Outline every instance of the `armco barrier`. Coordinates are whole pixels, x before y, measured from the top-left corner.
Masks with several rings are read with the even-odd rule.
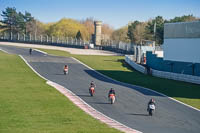
[[[125,61],[131,66],[138,71],[142,73],[146,73],[146,71],[145,67],[144,67],[140,65],[139,65],[132,60],[133,56],[131,55],[125,55]]]
[[[200,84],[200,77],[196,76],[189,75],[183,74],[175,73],[160,71],[152,69],[151,68],[152,75],[158,77],[169,79],[181,81],[187,82],[191,83]],[[126,55],[125,57],[125,61],[132,67],[136,70],[142,73],[146,73],[146,68],[136,63],[132,60],[133,56],[131,55]]]
[[[196,76],[181,74],[168,72],[160,71],[152,69],[151,68],[152,74],[153,76],[165,78],[170,79],[181,81],[193,83],[198,84],[200,84],[200,77]]]

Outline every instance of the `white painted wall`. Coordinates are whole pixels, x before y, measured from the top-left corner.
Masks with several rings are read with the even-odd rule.
[[[155,51],[155,53],[157,56],[158,57],[163,57],[163,51]]]
[[[187,62],[200,63],[200,38],[176,38],[172,39],[164,39],[164,60],[168,60],[177,61]]]

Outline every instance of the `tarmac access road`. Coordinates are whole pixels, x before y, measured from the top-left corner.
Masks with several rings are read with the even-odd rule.
[[[75,60],[71,58],[55,56],[46,55],[37,51],[33,51],[32,55],[29,55],[29,48],[22,48],[11,46],[4,46],[0,45],[0,49],[2,49],[8,52],[13,54],[22,55],[33,68],[40,74],[44,77],[48,79],[61,85],[70,90],[77,95],[87,103],[97,110],[108,116],[113,119],[127,126],[142,132],[147,133],[200,133],[200,111],[190,108],[186,106],[168,98],[146,89],[145,88],[118,82],[107,78],[86,67]],[[148,116],[147,109],[147,104],[150,98],[154,98],[156,102],[156,110],[154,116]],[[107,95],[110,87],[115,88],[116,92],[116,102],[112,105],[109,103]],[[94,97],[90,97],[88,90],[91,81],[95,81],[97,87]],[[63,67],[65,64],[69,64],[69,73],[66,75],[63,74]]]

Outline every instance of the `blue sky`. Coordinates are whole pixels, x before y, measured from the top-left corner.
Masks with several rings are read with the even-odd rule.
[[[84,19],[88,17],[92,17],[97,20],[100,20],[112,26],[116,29],[121,27],[127,25],[129,21],[133,21],[137,20],[142,21],[146,21],[159,15],[166,19],[170,19],[176,16],[180,16],[185,15],[192,14],[197,17],[200,17],[200,0],[0,0],[0,13],[7,7],[16,7],[17,11],[25,12],[26,11],[30,12],[35,18],[43,22],[55,22],[59,20],[64,17],[68,18],[72,18],[78,20]]]

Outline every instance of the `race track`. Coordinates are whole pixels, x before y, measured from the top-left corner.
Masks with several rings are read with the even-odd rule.
[[[39,73],[46,78],[61,85],[70,90],[77,95],[87,103],[97,110],[117,121],[127,126],[145,133],[200,133],[200,111],[195,110],[170,99],[148,90],[141,87],[134,86],[114,81],[103,76],[90,69],[71,58],[62,57],[46,55],[37,51],[33,51],[32,55],[30,57],[28,48],[22,48],[11,46],[4,46],[0,45],[0,48],[8,52],[13,54],[22,55],[33,68]],[[146,110],[148,102],[150,98],[155,98],[157,107],[155,114],[153,117],[148,116]],[[110,105],[107,96],[110,87],[115,88],[117,97],[116,98],[116,104]],[[95,81],[97,87],[96,89],[96,93],[94,97],[90,97],[88,91],[90,81]],[[63,75],[63,67],[65,64],[69,64],[69,75]]]

